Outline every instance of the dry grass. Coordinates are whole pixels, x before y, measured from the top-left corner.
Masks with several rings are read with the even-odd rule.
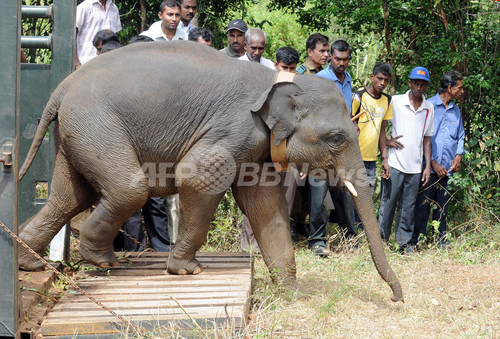
[[[244,334],[253,338],[412,338],[497,338],[500,334],[500,265],[498,253],[494,247],[475,253],[462,254],[455,251],[453,247],[449,250],[430,249],[407,257],[387,250],[388,258],[403,287],[405,303],[394,303],[390,300],[391,291],[375,270],[366,244],[362,244],[359,249],[351,253],[337,253],[326,259],[317,258],[307,250],[299,249],[296,254],[298,283],[310,297],[304,301],[294,301],[273,291],[265,266],[259,259],[256,263],[256,304],[253,310],[252,319]],[[470,259],[471,254],[478,259],[472,264]],[[458,242],[451,245],[460,247]]]
[[[490,226],[487,231],[464,235],[451,241],[451,246],[447,251],[432,246],[414,255],[401,255],[386,247],[386,255],[403,288],[405,303],[393,303],[390,299],[392,291],[376,272],[364,237],[360,237],[359,249],[354,250],[347,245],[347,251],[337,251],[325,260],[314,255],[302,243],[296,248],[297,277],[301,290],[309,297],[304,300],[296,300],[288,294],[279,292],[277,287],[272,284],[266,266],[261,258],[256,258],[253,303],[249,323],[243,332],[235,334],[229,329],[218,328],[207,335],[192,333],[186,337],[249,338],[493,338],[500,337],[500,227]],[[151,333],[151,337],[164,338],[185,338],[184,334],[159,328],[157,333]],[[333,249],[345,248],[337,235],[333,237]]]

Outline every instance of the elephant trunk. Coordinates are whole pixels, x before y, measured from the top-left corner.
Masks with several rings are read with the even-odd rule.
[[[401,285],[397,277],[390,266],[385,255],[378,225],[375,214],[370,192],[369,187],[360,187],[356,184],[355,187],[357,186],[358,196],[353,198],[357,210],[361,220],[363,223],[368,242],[371,255],[376,268],[383,280],[388,283],[393,292],[391,300],[395,302],[400,301],[404,301]]]
[[[351,183],[349,178],[344,178],[344,182],[351,193],[354,203],[364,227],[368,242],[371,255],[376,268],[383,280],[388,283],[393,292],[391,300],[395,302],[400,301],[404,301],[401,285],[397,277],[390,266],[385,255],[377,220],[375,214],[371,193],[367,181],[366,173],[362,161],[351,161],[351,164],[356,163],[355,168],[360,168],[358,174]]]

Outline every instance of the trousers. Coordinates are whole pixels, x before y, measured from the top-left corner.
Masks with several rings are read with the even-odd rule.
[[[448,178],[447,176],[439,178],[437,174],[433,173],[431,175],[430,181],[426,187],[421,187],[417,197],[415,211],[415,227],[413,239],[413,242],[417,243],[421,234],[425,235],[427,228],[429,218],[431,209],[434,205],[434,209],[432,215],[432,220],[440,221],[438,230],[439,234],[439,239],[443,239],[446,235],[447,225],[446,220],[447,208],[450,198],[447,188]]]
[[[388,241],[390,237],[395,211],[398,209],[398,214],[396,218],[395,234],[396,242],[400,247],[404,247],[417,244],[412,242],[414,227],[414,214],[416,199],[420,183],[421,174],[407,174],[390,167],[390,179],[382,179],[382,187],[381,200],[379,210],[378,220],[381,236],[383,240]]]

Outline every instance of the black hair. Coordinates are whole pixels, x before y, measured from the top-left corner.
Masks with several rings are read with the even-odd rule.
[[[111,40],[102,44],[101,53],[105,53],[110,51],[121,47],[121,45],[119,42],[112,40]]]
[[[278,63],[282,61],[287,65],[297,64],[299,61],[299,56],[300,58],[298,51],[291,47],[286,46],[288,47],[283,47],[279,48],[276,52],[276,60]]]
[[[143,35],[136,35],[130,39],[129,44],[132,44],[138,42],[152,42],[155,40],[147,36]]]
[[[450,85],[454,88],[457,84],[458,80],[463,80],[463,75],[458,72],[454,70],[451,70],[444,74],[440,80],[440,85],[438,89],[438,93],[440,94],[448,91],[448,88]]]
[[[374,67],[372,73],[372,75],[381,74],[385,76],[389,76],[389,78],[392,74],[392,67],[388,63],[382,62],[377,62]]]
[[[310,35],[307,40],[306,43],[306,50],[309,49],[313,50],[315,49],[318,42],[320,42],[324,45],[329,43],[329,41],[328,37],[322,34],[318,33],[313,33],[315,34]]]
[[[350,56],[351,48],[350,50],[350,45],[344,40],[336,40],[331,46],[330,52],[333,56],[333,51],[336,50],[340,51],[341,52],[348,51]]]
[[[110,41],[114,41],[120,43],[119,40],[118,36],[112,31],[108,29],[103,29],[105,30],[98,31],[95,35],[93,39],[93,46],[97,48],[98,43],[100,42],[104,43]]]
[[[208,29],[204,28],[194,28],[189,32],[188,36],[188,40],[193,41],[198,41],[199,36],[200,37],[204,40],[208,42],[209,41],[213,41],[214,36],[212,32]]]
[[[160,12],[164,12],[163,11],[165,7],[171,7],[169,8],[175,7],[179,8],[180,11],[181,7],[181,6],[179,2],[175,0],[165,0],[161,2],[160,7]]]

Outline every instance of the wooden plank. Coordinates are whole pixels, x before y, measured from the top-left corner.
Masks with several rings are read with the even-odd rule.
[[[86,322],[68,321],[59,323],[55,323],[50,326],[42,326],[42,334],[44,337],[51,336],[99,334],[122,333],[126,333],[127,324],[121,323],[114,317],[88,317]],[[138,316],[128,319],[131,323],[147,331],[158,331],[162,329],[170,332],[174,331],[177,332],[189,330],[196,333],[198,330],[194,324],[183,314],[180,315]],[[219,330],[223,328],[238,329],[244,326],[244,322],[240,321],[245,318],[243,314],[237,314],[235,313],[228,317],[224,314],[200,314],[201,318],[194,318],[195,322],[203,328],[207,329],[218,328]]]
[[[221,298],[226,296],[237,297],[246,297],[248,293],[248,289],[240,289],[242,290],[223,291],[225,290],[217,291],[213,291],[209,293],[197,291],[195,292],[175,291],[167,295],[163,294],[161,295],[139,294],[128,294],[125,296],[118,296],[122,300],[127,301],[150,300],[161,300],[173,297],[180,301],[187,299],[193,299],[195,298],[199,300],[213,298]],[[89,301],[90,299],[86,295],[79,294],[71,297],[65,296],[60,300],[66,301],[66,299],[71,299],[71,304],[76,304]],[[104,294],[102,295],[93,295],[93,298],[101,302],[105,303],[109,301],[117,301],[117,296],[113,294]]]
[[[106,270],[82,271],[78,283],[81,288],[118,314],[123,316],[136,325],[153,330],[159,327],[164,327],[181,331],[197,330],[186,313],[202,326],[212,330],[214,326],[239,330],[244,326],[249,309],[249,300],[252,290],[253,268],[253,258],[245,253],[198,253],[197,258],[204,267],[204,271],[197,275],[169,275],[165,269],[169,253],[131,253],[126,261],[120,262],[119,266]],[[42,324],[42,335],[47,336],[86,335],[94,335],[126,332],[120,320],[79,292],[68,291],[48,315]]]

